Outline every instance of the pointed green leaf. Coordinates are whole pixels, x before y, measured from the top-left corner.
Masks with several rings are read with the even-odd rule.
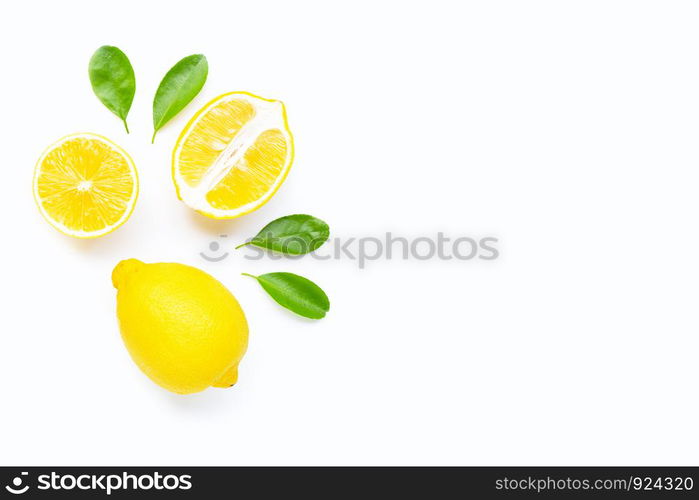
[[[302,214],[296,214],[279,218],[266,225],[254,238],[240,246],[251,244],[266,249],[289,255],[302,255],[313,251],[320,247],[329,237],[329,227],[325,222],[310,215]]]
[[[320,287],[306,278],[292,273],[282,272],[277,272],[255,276],[244,273],[242,274],[256,279],[267,293],[280,305],[302,316],[313,319],[322,319],[329,310],[330,305],[328,297]]]
[[[208,75],[208,64],[205,56],[201,54],[186,56],[173,66],[163,78],[156,92],[153,103],[153,122],[154,128],[153,141],[158,130],[190,103],[203,87]]]
[[[135,93],[135,77],[133,68],[127,56],[117,47],[105,45],[96,50],[90,60],[88,70],[91,83],[94,93],[109,110],[121,119],[128,134],[129,130],[126,119],[131,107]]]

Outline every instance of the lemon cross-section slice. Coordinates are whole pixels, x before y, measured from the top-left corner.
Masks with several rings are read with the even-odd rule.
[[[107,139],[94,134],[82,133],[64,137],[49,147],[38,160],[35,171],[33,187],[35,199],[42,215],[55,228],[65,234],[80,238],[93,238],[112,232],[126,221],[133,211],[138,195],[138,178],[134,163],[125,151]]]
[[[288,174],[293,158],[293,139],[288,126],[285,108],[282,102],[263,98],[244,92],[234,92],[219,96],[195,114],[180,135],[173,152],[173,178],[179,198],[190,207],[202,214],[213,218],[226,219],[238,217],[261,207],[274,195]]]

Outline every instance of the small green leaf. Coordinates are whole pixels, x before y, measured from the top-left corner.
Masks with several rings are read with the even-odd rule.
[[[135,93],[135,77],[133,68],[127,56],[117,47],[105,45],[96,50],[89,62],[89,76],[94,93],[109,110],[121,119],[128,134],[129,130],[126,119],[131,107]]]
[[[313,319],[322,319],[328,311],[330,306],[329,299],[323,290],[313,282],[299,275],[283,272],[278,272],[255,276],[245,273],[243,275],[255,278],[269,295],[280,305],[302,316]]]
[[[201,54],[187,56],[182,59],[169,70],[162,80],[156,92],[153,103],[153,119],[154,129],[152,141],[153,143],[157,131],[189,104],[202,88],[207,78],[208,72],[208,64],[205,56]]]
[[[279,218],[269,223],[254,237],[249,241],[235,248],[250,244],[266,249],[290,255],[302,255],[314,251],[329,239],[329,227],[325,222],[310,215],[296,214]]]

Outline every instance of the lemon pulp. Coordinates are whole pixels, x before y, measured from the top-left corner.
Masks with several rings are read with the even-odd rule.
[[[179,198],[192,208],[205,215],[215,218],[233,218],[251,212],[266,203],[278,189],[287,175],[293,159],[293,141],[288,125],[284,105],[279,101],[266,99],[243,92],[234,92],[217,97],[196,114],[182,132],[173,152],[173,178]]]
[[[67,235],[82,238],[91,238],[106,234],[116,229],[128,219],[135,205],[138,193],[138,178],[133,162],[125,151],[104,137],[93,134],[77,134],[65,137],[47,149],[37,163],[34,179],[34,196],[42,215],[55,228]]]

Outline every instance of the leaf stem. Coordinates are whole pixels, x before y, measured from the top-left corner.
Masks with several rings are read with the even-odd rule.
[[[154,130],[151,141],[151,144],[154,144],[154,140],[157,132],[157,130]]]
[[[241,275],[247,276],[252,278],[257,279],[257,277],[253,275],[246,273],[241,273]]]
[[[253,241],[247,241],[235,247],[236,250],[244,246],[246,246],[253,243],[251,242]]]
[[[127,134],[131,134],[130,133],[126,119],[121,120],[123,121],[126,131]]]

